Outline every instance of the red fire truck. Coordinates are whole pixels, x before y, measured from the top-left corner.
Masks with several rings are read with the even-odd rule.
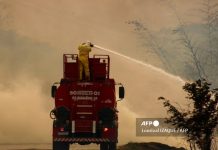
[[[118,94],[121,101],[124,97],[124,88],[121,83],[116,83],[114,79],[109,77],[110,69],[110,57],[107,55],[95,55],[91,58],[89,58],[90,75],[91,81],[79,81],[79,73],[78,54],[63,54],[63,77],[59,83],[53,83],[51,90],[51,94],[54,99],[55,103],[55,108],[51,111],[50,115],[53,120],[53,150],[69,150],[70,144],[78,143],[82,145],[93,143],[100,144],[100,150],[116,150],[117,145],[118,141],[118,115],[116,93],[115,89],[119,89]]]

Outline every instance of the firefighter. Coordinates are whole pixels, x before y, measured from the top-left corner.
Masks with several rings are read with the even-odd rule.
[[[92,46],[93,48],[93,44],[89,42],[85,42],[87,43],[82,43],[81,46],[80,44],[78,48],[79,52],[79,77],[80,81],[83,80],[83,70],[85,74],[85,80],[90,80],[89,62],[89,54],[91,51]]]

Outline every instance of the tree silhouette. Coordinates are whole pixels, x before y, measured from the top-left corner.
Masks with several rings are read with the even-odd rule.
[[[169,7],[169,11],[177,18],[178,24],[174,29],[169,29],[170,33],[164,33],[166,37],[172,38],[168,46],[167,43],[160,44],[163,39],[159,35],[163,33],[152,32],[146,25],[141,22],[136,20],[128,21],[127,23],[134,26],[135,31],[140,37],[146,45],[151,51],[160,61],[163,65],[165,70],[174,74],[177,74],[185,78],[194,80],[199,78],[202,79],[204,78],[210,81],[213,81],[213,87],[218,85],[217,75],[218,77],[218,70],[214,68],[216,68],[218,64],[218,15],[218,4],[217,0],[201,0],[199,4],[199,8],[197,9],[199,17],[202,21],[196,24],[192,23],[187,23],[178,13],[173,0],[171,0],[162,3]],[[180,57],[185,58],[180,62],[180,60],[175,60],[170,54],[176,54],[180,48],[183,53]],[[169,45],[174,47],[173,50]],[[193,9],[189,11],[197,11]],[[201,31],[193,29],[201,29]],[[181,73],[179,69],[183,69]],[[178,67],[174,64],[179,64]]]
[[[166,50],[159,42],[154,35],[144,24],[137,20],[133,20],[125,22],[130,25],[133,25],[134,29],[140,37],[142,39],[144,39],[144,44],[152,50],[150,52],[156,55],[157,57],[163,65],[164,69],[170,72],[175,73],[175,71],[172,65],[168,60],[169,58],[166,56],[168,55]]]
[[[183,87],[184,90],[188,93],[186,98],[190,101],[191,101],[192,108],[188,107],[190,108],[186,110],[180,110],[170,103],[170,101],[163,97],[159,97],[159,100],[163,100],[164,107],[166,107],[167,111],[170,115],[170,117],[166,119],[166,123],[167,123],[171,124],[177,128],[186,128],[189,130],[186,133],[187,140],[190,144],[190,148],[192,149],[196,149],[196,147],[200,148],[202,150],[209,150],[211,149],[212,141],[213,136],[216,131],[216,127],[218,123],[218,89],[212,89],[210,88],[211,84],[210,84],[204,79],[200,79],[192,83],[186,83]]]

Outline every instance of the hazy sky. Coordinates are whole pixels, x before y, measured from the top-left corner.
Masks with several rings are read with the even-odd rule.
[[[84,40],[94,41],[105,44],[108,43],[114,43],[112,47],[115,48],[115,45],[129,43],[129,41],[135,42],[132,33],[132,28],[126,24],[126,21],[133,20],[139,20],[152,30],[159,30],[163,28],[175,27],[178,23],[173,9],[176,9],[179,16],[188,22],[196,22],[200,21],[199,17],[200,15],[197,10],[200,6],[200,0],[94,0],[90,1],[84,0],[13,0],[4,0],[7,4],[8,10],[9,12],[10,22],[6,27],[14,30],[18,33],[44,42],[47,42],[52,45],[61,48],[70,48]]]
[[[4,5],[2,11],[5,20],[0,19],[1,30],[6,30],[7,32],[0,36],[5,43],[1,45],[0,50],[1,54],[0,64],[1,68],[0,73],[1,80],[0,87],[0,97],[1,101],[4,105],[0,105],[1,118],[0,131],[0,141],[9,142],[18,139],[18,142],[31,142],[35,141],[44,142],[50,142],[51,121],[48,115],[53,106],[53,102],[49,96],[48,89],[51,84],[51,79],[60,79],[62,74],[62,53],[76,51],[78,44],[87,40],[92,41],[107,48],[114,49],[126,53],[135,53],[135,56],[140,55],[137,51],[143,48],[134,33],[133,28],[126,24],[126,21],[133,20],[139,20],[145,24],[149,29],[157,31],[166,28],[175,27],[178,23],[173,12],[170,7],[176,8],[178,13],[185,21],[195,23],[200,21],[196,8],[200,7],[199,0],[95,0],[0,0],[0,5]],[[126,101],[119,103],[121,127],[123,127],[120,132],[121,143],[139,139],[135,137],[134,130],[128,131],[130,128],[134,128],[134,120],[136,116],[151,117],[166,114],[164,109],[161,103],[157,101],[157,96],[165,96],[169,98],[183,103],[184,94],[181,88],[182,81],[150,66],[144,67],[119,57],[111,55],[112,65],[112,76],[125,85],[127,96]],[[176,145],[175,139],[167,140],[163,137],[160,141]],[[14,110],[7,115],[8,107]],[[12,88],[4,88],[9,82]],[[19,138],[23,133],[25,129],[26,135],[21,138]],[[41,126],[36,126],[39,122],[43,122]],[[96,50],[96,53],[101,53],[101,51]],[[146,137],[145,141],[150,141]],[[16,123],[17,127],[13,127]]]

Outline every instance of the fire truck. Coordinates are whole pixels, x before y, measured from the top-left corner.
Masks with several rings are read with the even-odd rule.
[[[55,108],[50,112],[50,116],[53,120],[53,150],[69,150],[71,144],[77,143],[83,145],[94,143],[100,145],[100,150],[116,150],[118,141],[118,118],[117,101],[122,100],[124,97],[125,92],[122,84],[117,82],[112,78],[110,78],[110,59],[109,55],[95,55],[91,58],[89,58],[90,80],[86,81],[87,80],[81,81],[79,79],[79,62],[77,54],[63,54],[63,77],[60,82],[56,82],[52,85],[51,90],[51,96],[53,97],[55,104]],[[118,91],[116,95],[116,90]]]

